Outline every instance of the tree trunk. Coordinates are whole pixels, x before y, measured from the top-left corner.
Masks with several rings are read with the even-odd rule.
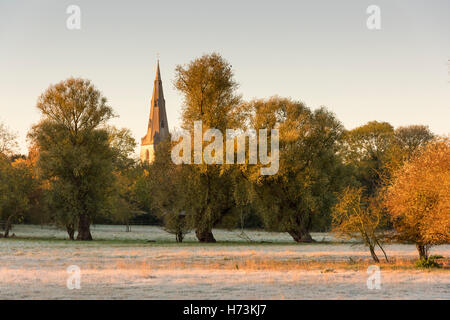
[[[67,224],[66,227],[66,229],[68,233],[70,240],[74,240],[75,229],[73,224]]]
[[[10,229],[8,224],[5,224],[4,238],[8,238],[9,236],[9,229]]]
[[[316,242],[312,238],[309,232],[311,229],[312,222],[311,215],[300,211],[296,203],[288,203],[286,209],[294,214],[293,219],[290,223],[290,226],[287,227],[287,231],[294,240],[294,241],[299,243],[303,242],[307,243]]]
[[[214,243],[216,241],[211,230],[205,229],[207,230],[196,230],[196,236],[200,242]]]
[[[374,260],[375,263],[379,263],[380,262],[378,257],[377,256],[375,252],[374,246],[370,245],[369,244],[369,249],[373,260]]]
[[[90,231],[90,219],[87,215],[83,214],[84,215],[80,215],[79,218],[78,231],[77,240],[81,240],[85,241],[88,240],[88,241],[92,240],[92,237]]]
[[[8,238],[9,236],[9,232],[11,228],[11,221],[13,217],[13,215],[9,216],[5,223],[5,225],[4,238]]]
[[[379,247],[382,251],[385,257],[386,262],[389,263],[389,261],[386,253],[384,249],[381,245],[379,241],[377,239],[376,242]]]
[[[183,232],[179,231],[181,232],[177,232],[176,235],[176,241],[177,243],[181,243],[182,242],[184,237]]]
[[[422,260],[427,260],[428,258],[428,247],[429,246],[425,245],[416,244],[416,247],[419,253],[419,258]]]
[[[313,240],[309,232],[308,231],[290,230],[288,232],[294,240],[295,241],[300,243],[301,242],[309,243],[314,242],[316,241],[314,240]]]

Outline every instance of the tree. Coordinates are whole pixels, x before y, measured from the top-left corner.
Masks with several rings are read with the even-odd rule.
[[[312,111],[302,103],[285,98],[273,97],[266,100],[255,100],[246,104],[246,112],[249,116],[249,126],[257,130],[275,128],[279,123],[279,171],[273,175],[259,175],[262,164],[241,166],[242,174],[250,181],[258,196],[259,207],[263,214],[265,224],[267,228],[288,232],[296,242],[312,242],[310,232],[316,218],[328,215],[331,208],[336,201],[334,193],[339,191],[345,182],[344,173],[345,169],[338,154],[338,142],[343,132],[343,128],[340,122],[330,112],[323,108]]]
[[[33,173],[29,162],[22,159],[17,160],[12,163],[4,157],[0,157],[0,216],[5,220],[4,237],[7,238],[12,224],[15,220],[21,221],[25,214],[30,207],[30,197],[36,187],[35,181],[33,178]]]
[[[187,167],[174,164],[171,159],[171,155],[172,141],[163,141],[157,145],[155,152],[155,157],[153,162],[149,164],[144,164],[144,174],[138,178],[135,187],[135,192],[137,201],[141,206],[155,213],[164,223],[163,229],[170,233],[175,234],[177,242],[182,242],[185,234],[189,232],[191,228],[186,220],[186,211],[192,211],[195,206],[195,202],[198,198],[190,192],[195,189],[190,187],[193,182],[189,180]]]
[[[135,149],[137,144],[130,130],[125,128],[118,128],[110,125],[107,129],[108,130],[109,140],[110,147],[114,150],[115,153],[114,162],[116,170],[121,171],[127,170],[135,168],[136,164],[138,163],[137,159],[133,159]]]
[[[183,240],[186,234],[190,232],[190,229],[185,220],[185,212],[183,211],[179,212],[175,212],[171,211],[166,213],[163,218],[164,220],[164,230],[169,233],[174,234],[176,238],[176,242],[181,243]]]
[[[178,65],[175,70],[175,79],[174,84],[176,89],[183,95],[182,118],[183,123],[182,127],[187,130],[193,129],[194,121],[202,120],[204,127],[220,129],[223,133],[228,128],[234,128],[236,125],[236,116],[235,112],[237,107],[241,101],[241,96],[236,94],[238,85],[233,78],[234,76],[231,64],[217,53],[203,55],[202,57],[195,59],[185,66]]]
[[[0,123],[0,157],[1,155],[5,156],[9,156],[12,155],[17,148],[18,145],[17,140],[17,135],[11,131],[2,123]]]
[[[371,196],[375,196],[382,184],[384,173],[386,169],[386,164],[392,159],[392,147],[394,139],[394,129],[388,122],[382,122],[372,121],[364,125],[349,131],[346,131],[342,146],[342,153],[346,163],[352,165],[355,171],[356,178],[364,188],[366,193]]]
[[[7,238],[13,222],[22,220],[31,206],[31,199],[36,188],[36,182],[33,175],[33,167],[31,161],[25,159],[20,156],[12,156],[18,146],[17,141],[17,136],[7,128],[4,124],[0,123],[0,218],[5,221],[3,237]]]
[[[236,94],[237,84],[234,80],[231,65],[217,53],[204,55],[192,61],[186,66],[177,66],[174,84],[176,89],[183,95],[183,109],[182,114],[183,128],[192,134],[195,121],[202,121],[204,131],[211,128],[219,129],[223,132],[227,129],[239,128],[239,114],[236,112],[241,100],[240,96]],[[229,174],[223,170],[223,166],[215,164],[207,164],[202,160],[202,164],[190,165],[181,165],[184,177],[190,179],[183,185],[190,190],[186,190],[194,199],[192,208],[186,211],[186,220],[195,230],[197,238],[202,242],[215,242],[212,230],[233,207],[232,188],[232,180]]]
[[[382,229],[386,221],[384,212],[378,199],[374,198],[368,198],[364,195],[362,187],[357,188],[351,187],[347,187],[340,196],[339,201],[332,210],[333,226],[332,230],[338,237],[349,238],[347,239],[356,238],[362,240],[365,245],[368,246],[373,260],[378,264],[379,260],[374,248],[377,246],[382,250],[386,260],[388,262],[387,256],[381,244],[382,233]]]
[[[117,154],[110,144],[110,136],[105,125],[113,116],[113,112],[106,99],[88,80],[76,78],[70,78],[55,85],[50,86],[38,99],[37,106],[42,115],[41,122],[33,127],[29,135],[33,143],[39,150],[39,156],[38,165],[44,178],[49,181],[50,206],[59,218],[63,219],[69,234],[73,235],[75,226],[78,230],[77,240],[92,240],[90,225],[94,217],[105,210],[109,202],[112,191],[114,164]]]
[[[379,177],[383,184],[389,184],[390,178],[393,171],[397,170],[407,161],[422,151],[424,146],[435,138],[435,135],[431,132],[427,126],[421,125],[411,125],[409,126],[399,127],[395,129],[392,142],[388,156],[380,173]]]
[[[397,234],[398,239],[415,243],[419,253],[420,259],[428,259],[429,250],[432,245],[444,244],[450,241],[450,152],[450,138],[441,138],[436,141],[428,143],[419,155],[414,156],[401,167],[397,168],[393,173],[389,184],[386,189],[386,198],[385,203],[391,217],[392,222]]]
[[[137,144],[129,129],[120,129],[112,126],[108,128],[110,148],[114,151],[114,178],[113,191],[111,195],[109,208],[106,212],[112,219],[113,221],[125,224],[127,232],[131,231],[129,223],[132,218],[137,215],[137,203],[134,194],[135,184],[137,180],[142,173],[142,169],[137,159],[133,159],[133,155]]]
[[[404,162],[409,160],[414,156],[418,155],[426,144],[434,139],[435,135],[431,132],[427,126],[419,125],[411,125],[409,126],[399,127],[395,129],[393,137],[393,142],[391,147],[390,158],[388,162],[386,163],[385,168],[382,173],[382,180],[390,181],[389,180],[391,172],[402,166]]]
[[[428,126],[420,125],[412,125],[396,128],[394,132],[394,142],[406,156],[406,159],[410,159],[418,149],[419,149],[435,138],[434,134],[429,130]]]

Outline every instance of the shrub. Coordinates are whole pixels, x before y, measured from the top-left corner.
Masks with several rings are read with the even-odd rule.
[[[434,255],[432,256],[427,257],[429,258],[423,258],[419,259],[416,263],[416,267],[419,268],[423,269],[424,268],[441,268],[442,266],[435,260],[443,258],[442,256]]]

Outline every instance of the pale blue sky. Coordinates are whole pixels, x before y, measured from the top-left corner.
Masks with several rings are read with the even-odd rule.
[[[373,120],[388,121],[394,125],[425,124],[438,134],[449,134],[450,104],[450,79],[448,63],[450,56],[450,0],[423,1],[407,0],[282,1],[241,0],[213,1],[74,1],[42,1],[0,0],[0,120],[19,133],[22,152],[26,147],[25,136],[32,124],[38,121],[39,115],[35,106],[37,98],[49,85],[72,76],[89,78],[101,90],[120,117],[112,122],[118,126],[130,128],[138,142],[145,134],[156,64],[156,53],[160,52],[162,76],[170,128],[180,125],[181,98],[173,88],[174,67],[178,64],[184,64],[204,53],[219,52],[231,63],[245,99],[268,97],[275,94],[301,100],[313,109],[323,105],[334,111],[347,128],[352,128]],[[73,3],[81,8],[81,30],[70,31],[66,27],[66,8]],[[366,9],[371,3],[381,7],[381,31],[368,30]]]

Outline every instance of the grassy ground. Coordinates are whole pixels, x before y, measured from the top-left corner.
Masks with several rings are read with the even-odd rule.
[[[0,240],[0,298],[15,299],[101,299],[105,298],[120,299],[277,299],[391,299],[450,299],[450,273],[448,269],[421,270],[414,267],[417,254],[414,245],[392,244],[385,246],[392,263],[379,263],[381,271],[381,290],[370,290],[367,286],[367,268],[372,264],[367,248],[357,243],[342,243],[328,234],[312,234],[318,242],[312,244],[295,244],[287,234],[248,231],[247,235],[254,241],[248,242],[239,237],[241,231],[213,230],[218,243],[212,244],[201,244],[196,242],[192,234],[187,237],[187,243],[175,244],[173,236],[155,227],[133,227],[131,232],[125,232],[124,226],[95,226],[92,231],[95,241],[89,242],[68,241],[64,231],[47,227],[17,225],[13,231],[17,238]],[[81,290],[68,290],[66,284],[69,275],[66,270],[70,265],[77,265],[81,271]],[[450,257],[450,245],[434,247],[432,253]]]
[[[131,226],[131,232],[125,232],[125,226],[109,225],[92,225],[91,232],[95,241],[107,241],[117,243],[151,243],[166,244],[175,243],[175,236],[166,232],[160,228],[155,226]],[[245,235],[252,241],[242,238],[240,230],[231,230],[217,229],[213,232],[218,243],[224,244],[229,243],[234,244],[269,244],[273,243],[280,244],[295,244],[292,239],[287,233],[269,232],[258,230],[246,230]],[[15,225],[12,231],[17,238],[36,240],[68,240],[68,236],[65,230],[50,226],[20,225]],[[323,233],[313,233],[313,238],[318,241],[323,242],[337,242],[340,241],[329,234]],[[199,244],[193,232],[192,232],[186,235],[183,245],[188,244]]]

